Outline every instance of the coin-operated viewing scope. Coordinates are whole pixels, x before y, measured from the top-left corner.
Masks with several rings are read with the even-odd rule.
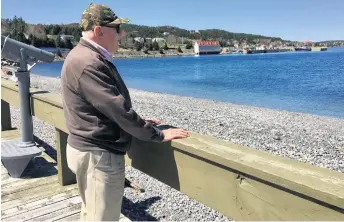
[[[54,54],[40,49],[35,47],[4,36],[1,36],[1,49],[2,47],[1,54],[2,58],[3,58],[16,62],[20,63],[20,68],[25,70],[27,64],[31,65],[38,62],[39,61],[51,63],[54,60],[55,56]]]
[[[1,58],[9,60],[21,65],[18,67],[9,66],[8,68],[12,69],[14,73],[18,80],[18,86],[20,105],[22,132],[22,140],[19,146],[22,147],[27,147],[34,146],[33,137],[33,131],[31,111],[30,102],[30,70],[38,61],[50,63],[54,61],[55,54],[45,51],[35,47],[1,35]]]

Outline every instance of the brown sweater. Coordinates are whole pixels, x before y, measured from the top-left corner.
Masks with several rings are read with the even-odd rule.
[[[145,121],[133,110],[129,93],[127,88],[113,63],[109,61],[92,45],[85,40],[81,39],[77,46],[69,53],[62,67],[61,80],[64,113],[69,134],[67,142],[71,146],[77,149],[86,151],[104,149],[114,153],[123,154],[129,149],[132,137],[133,136],[141,140],[160,142],[164,139],[162,132],[150,123]]]

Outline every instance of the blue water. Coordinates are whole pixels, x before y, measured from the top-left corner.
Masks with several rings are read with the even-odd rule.
[[[117,59],[113,61],[123,77],[128,87],[151,91],[196,97],[247,105],[278,109],[344,118],[344,48],[337,48],[322,52],[299,52],[245,55],[223,55],[158,58],[130,59]],[[51,64],[40,64],[33,68],[32,72],[47,76],[60,76],[62,61]]]

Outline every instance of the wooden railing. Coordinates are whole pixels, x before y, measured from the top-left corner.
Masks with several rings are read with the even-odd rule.
[[[344,220],[344,174],[286,158],[276,156],[251,148],[238,145],[209,136],[192,133],[189,138],[161,144],[141,141],[134,139],[132,146],[126,157],[126,164],[131,166],[155,178],[235,220]],[[54,126],[56,130],[56,145],[58,160],[58,176],[60,185],[75,183],[75,176],[67,167],[65,154],[67,133],[64,117],[61,98],[58,94],[42,92],[36,89],[31,89],[32,115]],[[12,81],[2,79],[1,88],[2,92],[1,115],[2,130],[10,129],[11,125],[10,110],[9,105],[19,107],[18,89]]]

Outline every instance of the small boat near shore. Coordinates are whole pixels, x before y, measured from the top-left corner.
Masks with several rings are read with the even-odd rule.
[[[295,51],[312,51],[311,47],[306,46],[304,47],[295,47]]]

